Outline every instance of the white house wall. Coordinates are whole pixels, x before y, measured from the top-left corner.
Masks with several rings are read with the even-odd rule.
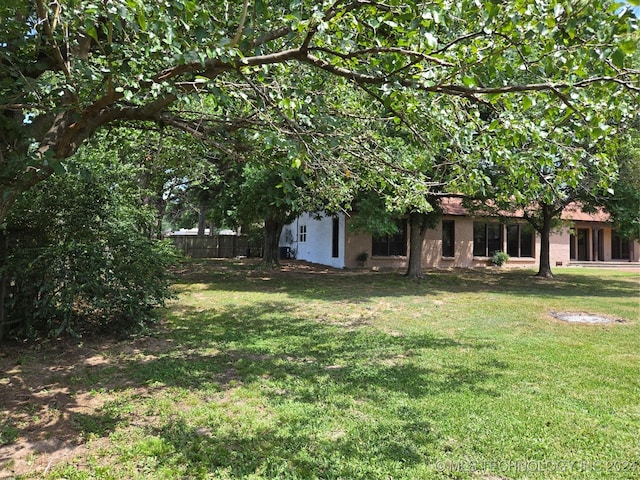
[[[296,259],[326,265],[337,268],[343,268],[345,264],[345,218],[344,214],[337,215],[339,220],[338,257],[332,257],[333,227],[333,216],[327,216],[320,214],[314,214],[304,213],[291,224],[284,226],[278,246],[290,248]],[[306,239],[301,238],[301,226],[306,226]]]

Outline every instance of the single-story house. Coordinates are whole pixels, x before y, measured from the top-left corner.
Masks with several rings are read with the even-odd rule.
[[[538,267],[540,254],[540,237],[519,214],[510,217],[472,214],[464,208],[460,199],[447,198],[442,200],[443,215],[437,228],[428,231],[423,252],[422,267],[441,269],[456,267],[469,268],[488,265],[493,252],[500,250],[511,256],[507,266]],[[328,215],[320,213],[305,213],[284,227],[279,243],[281,255],[338,268],[352,268],[360,266],[358,258],[363,252],[367,254],[366,267],[403,268],[407,266],[409,247],[409,228],[407,219],[399,219],[397,234],[375,238],[371,234],[350,231],[348,227],[349,218],[347,214]],[[605,212],[587,213],[574,205],[566,208],[562,215],[564,223],[561,229],[552,232],[550,240],[550,259],[552,267],[565,266],[579,262],[634,262],[640,265],[640,246],[638,242],[625,240],[615,233]]]

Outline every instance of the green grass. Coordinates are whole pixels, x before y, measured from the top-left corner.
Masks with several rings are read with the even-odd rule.
[[[96,413],[74,418],[79,434],[87,439],[91,452],[87,458],[50,468],[47,478],[154,479],[379,479],[498,478],[555,479],[592,478],[631,479],[640,477],[640,325],[640,279],[638,274],[601,270],[558,269],[552,281],[534,278],[531,271],[432,272],[421,282],[409,282],[396,273],[366,274],[271,272],[250,264],[217,261],[199,263],[175,285],[179,297],[167,310],[163,327],[154,336],[153,349],[116,354],[98,376],[95,369],[73,379],[75,392],[90,391],[105,401]],[[605,326],[565,324],[548,316],[554,310],[600,313],[627,321]]]

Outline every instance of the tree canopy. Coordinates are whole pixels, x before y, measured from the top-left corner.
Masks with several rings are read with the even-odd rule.
[[[339,88],[360,90],[382,106],[389,121],[402,125],[418,137],[435,125],[449,136],[451,155],[486,148],[481,135],[490,129],[493,148],[506,148],[511,137],[525,132],[541,139],[571,117],[572,127],[594,137],[602,134],[605,120],[624,118],[638,93],[638,71],[627,68],[626,55],[635,49],[636,18],[620,4],[603,0],[573,3],[554,0],[539,2],[452,1],[414,2],[357,0],[248,2],[178,0],[151,3],[140,0],[115,0],[107,2],[52,2],[19,0],[0,8],[0,64],[4,73],[0,81],[0,182],[3,193],[0,212],[2,218],[18,194],[48,175],[100,127],[116,122],[144,120],[178,128],[207,139],[222,151],[233,151],[227,132],[257,124],[297,138],[314,159],[322,156],[311,139],[319,112],[339,111],[340,100],[323,97],[324,86],[330,82]],[[535,116],[535,123],[522,121]]]
[[[636,128],[628,134],[616,156],[618,169],[616,179],[612,186],[610,193],[603,201],[603,205],[610,214],[614,225],[618,233],[625,238],[640,241],[640,131]]]

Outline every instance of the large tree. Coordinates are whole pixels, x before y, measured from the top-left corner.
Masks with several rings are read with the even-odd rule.
[[[619,125],[637,104],[639,71],[627,67],[625,57],[635,49],[636,17],[617,2],[602,0],[577,4],[566,1],[529,2],[461,1],[437,0],[432,3],[364,0],[288,0],[244,2],[179,0],[149,3],[142,0],[114,0],[106,2],[17,1],[0,7],[0,209],[1,221],[20,194],[61,168],[61,163],[104,126],[124,122],[152,122],[160,128],[177,128],[198,136],[228,157],[237,155],[229,133],[251,127],[294,139],[303,153],[293,152],[289,159],[301,158],[302,172],[325,170],[336,180],[340,171],[349,178],[349,160],[366,161],[369,152],[365,134],[351,145],[330,120],[336,113],[347,119],[345,106],[362,97],[341,94],[354,89],[380,107],[371,111],[409,133],[429,151],[429,133],[437,126],[449,143],[447,155],[461,167],[460,178],[472,180],[484,151],[500,156],[522,143],[523,130],[532,139],[566,136],[560,144],[565,151],[576,148],[565,139],[599,137],[606,120]],[[370,156],[371,170],[384,175],[389,166],[389,155]],[[544,170],[548,156],[528,155],[531,170]],[[419,186],[431,171],[409,166],[406,178],[417,177]],[[583,142],[576,147],[589,154],[592,145]],[[413,209],[419,215],[429,209]]]
[[[614,2],[598,1],[575,5],[566,1],[520,2],[437,1],[433,3],[361,0],[245,2],[179,0],[155,3],[134,0],[85,3],[18,0],[0,7],[0,64],[4,73],[0,81],[0,150],[1,174],[0,219],[4,216],[19,194],[51,173],[60,160],[69,156],[98,129],[113,122],[150,120],[207,137],[221,149],[228,149],[219,133],[248,121],[252,117],[230,118],[226,102],[248,86],[255,87],[273,74],[288,79],[290,64],[304,64],[327,73],[338,81],[367,90],[374,98],[399,110],[397,118],[403,122],[403,112],[421,111],[427,117],[435,110],[447,109],[465,125],[477,115],[478,106],[514,112],[513,121],[519,121],[523,109],[542,94],[545,102],[568,106],[567,112],[581,116],[580,128],[596,128],[599,112],[592,110],[592,100],[616,102],[628,91],[637,92],[638,73],[624,68],[623,56],[635,46],[628,36],[634,28],[634,17]],[[210,95],[218,110],[206,118],[183,102]],[[285,100],[276,89],[269,90],[269,101],[279,105]],[[520,99],[499,103],[495,97],[518,94]]]
[[[553,230],[561,225],[561,213],[572,204],[586,210],[594,209],[601,204],[604,192],[610,189],[615,178],[617,165],[613,156],[606,153],[606,148],[614,143],[612,139],[605,140],[604,136],[580,138],[571,125],[558,124],[554,131],[540,138],[523,127],[519,136],[513,136],[511,147],[501,152],[487,149],[471,171],[473,180],[464,182],[472,199],[477,200],[472,206],[476,209],[498,215],[520,214],[540,235],[540,261],[537,276],[552,278],[550,260],[550,236]]]

